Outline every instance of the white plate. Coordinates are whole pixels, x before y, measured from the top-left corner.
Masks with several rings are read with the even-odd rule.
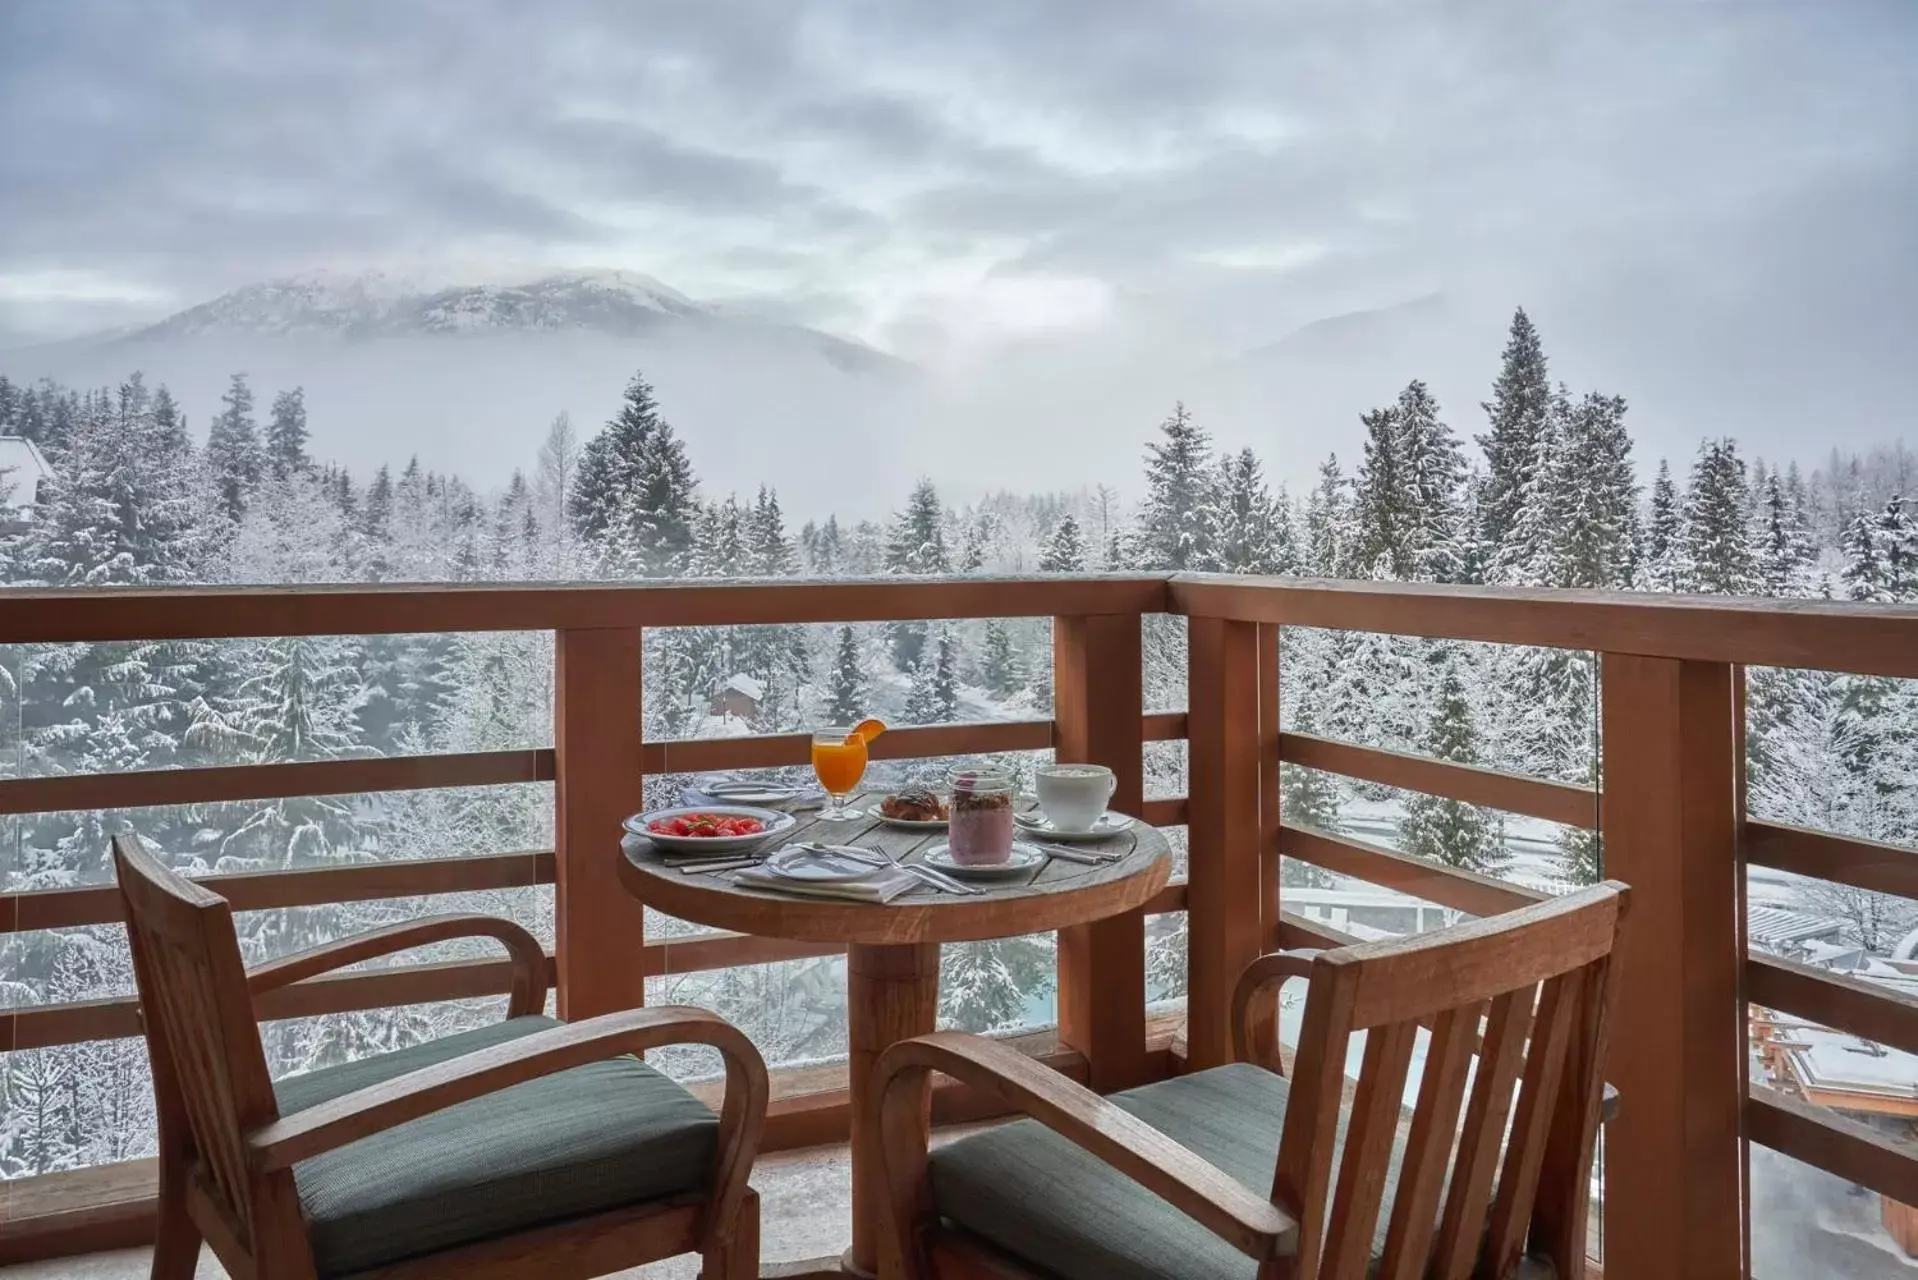
[[[1089,829],[1081,830],[1060,829],[1041,813],[1036,812],[1015,814],[1015,820],[1019,826],[1030,833],[1060,842],[1093,841],[1109,839],[1127,830],[1135,820],[1127,815],[1111,811],[1104,813]]]
[[[1006,878],[1021,875],[1043,866],[1047,860],[1047,855],[1031,845],[1020,843],[1013,844],[1008,862],[988,865],[971,865],[959,863],[952,857],[949,845],[941,843],[927,851],[923,859],[925,864],[935,869],[955,876],[988,879]]]
[[[843,851],[832,846],[791,846],[779,850],[768,856],[763,864],[763,870],[792,880],[821,883],[840,883],[864,879],[883,869],[870,861],[875,855],[856,850]]]
[[[913,831],[927,831],[946,830],[949,825],[949,819],[927,820],[910,820],[891,817],[881,813],[876,805],[870,811],[882,824],[901,829]]]
[[[789,830],[796,824],[796,819],[790,815],[763,808],[726,804],[683,806],[646,812],[628,817],[621,825],[629,832],[646,838],[663,851],[674,853],[720,854],[748,849]],[[757,834],[728,837],[698,837],[665,835],[649,830],[649,824],[655,821],[700,813],[755,818],[764,824],[765,829]]]
[[[696,779],[689,790],[726,804],[768,807],[779,807],[789,805],[801,799],[806,793],[804,788],[792,785],[731,778],[721,775]]]

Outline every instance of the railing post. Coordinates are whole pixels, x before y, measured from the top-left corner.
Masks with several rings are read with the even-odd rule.
[[[572,1020],[644,1005],[644,907],[625,890],[617,871],[623,817],[642,808],[641,634],[637,628],[558,630],[555,643],[556,863],[556,947],[559,1015]]]
[[[1607,1076],[1620,1092],[1620,1110],[1605,1132],[1605,1273],[1642,1280],[1708,1280],[1744,1274],[1741,1198],[1743,1062],[1736,791],[1738,753],[1733,668],[1723,664],[1605,653],[1601,671],[1603,769],[1600,819],[1606,874],[1633,887],[1618,950],[1616,1013]]]
[[[1141,618],[1135,614],[1056,617],[1053,622],[1054,655],[1055,759],[1062,762],[1095,763],[1111,768],[1118,779],[1112,808],[1137,817],[1143,805],[1143,688]],[[1088,1058],[1090,1087],[1105,1093],[1142,1083],[1145,1073],[1145,975],[1143,911],[1135,911],[1108,920],[1059,930],[1057,955],[1060,1037]]]
[[[1265,629],[1254,623],[1191,616],[1188,620],[1188,920],[1187,1067],[1196,1070],[1231,1062],[1230,997],[1241,971],[1261,954],[1264,939],[1262,815],[1264,751],[1261,642]]]

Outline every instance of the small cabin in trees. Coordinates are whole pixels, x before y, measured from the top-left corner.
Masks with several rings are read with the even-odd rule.
[[[54,477],[54,472],[34,442],[21,436],[0,435],[0,534],[19,533],[31,521],[33,509],[38,503],[42,483]]]
[[[764,688],[759,680],[744,674],[735,674],[728,679],[715,696],[711,708],[712,715],[731,717],[743,720],[752,720],[757,714],[764,697]]]

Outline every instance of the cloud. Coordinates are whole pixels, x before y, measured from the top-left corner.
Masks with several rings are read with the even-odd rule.
[[[442,259],[636,267],[699,296],[756,297],[787,313],[874,337],[910,331],[919,345],[1062,324],[1168,323],[1198,345],[1257,340],[1330,312],[1464,287],[1542,294],[1645,269],[1703,289],[1760,265],[1784,278],[1808,278],[1826,253],[1815,192],[1846,189],[1876,200],[1908,196],[1918,143],[1918,13],[1904,0],[1825,6],[1536,5],[1455,0],[1308,0],[1295,4],[1114,0],[612,3],[475,0],[141,3],[130,0],[20,0],[0,10],[0,278],[88,279],[73,315],[100,318],[99,281],[124,281],[127,316],[194,302],[242,282],[319,265],[415,266]],[[1909,219],[1876,229],[1880,250],[1909,265],[1915,249]]]

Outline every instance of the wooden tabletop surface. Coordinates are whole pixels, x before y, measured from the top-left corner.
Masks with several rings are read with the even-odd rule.
[[[733,873],[687,873],[665,863],[646,839],[628,834],[622,841],[621,877],[627,888],[649,906],[683,920],[746,933],[804,941],[841,941],[881,945],[967,941],[1041,932],[1109,917],[1139,907],[1164,887],[1170,873],[1169,845],[1161,832],[1136,819],[1124,832],[1106,840],[1072,846],[1098,852],[1123,852],[1123,858],[1108,865],[1092,866],[1054,857],[1035,871],[1007,879],[968,881],[986,893],[968,897],[918,887],[887,904],[809,898],[755,889],[735,883]],[[945,830],[911,831],[886,825],[872,815],[883,792],[854,799],[869,816],[852,822],[820,822],[816,812],[797,813],[798,824],[779,843],[812,840],[876,850],[909,865],[922,861],[925,852],[947,840]]]

